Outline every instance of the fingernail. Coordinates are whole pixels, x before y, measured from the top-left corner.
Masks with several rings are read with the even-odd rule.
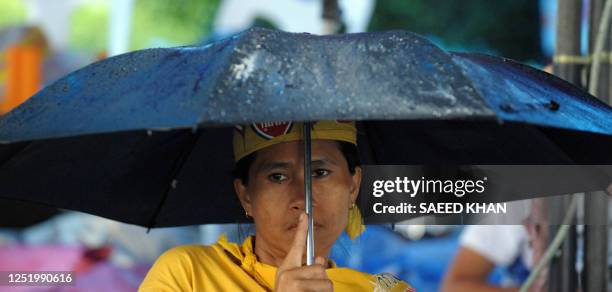
[[[299,218],[300,223],[302,221],[303,221],[306,215],[305,213],[302,213]]]

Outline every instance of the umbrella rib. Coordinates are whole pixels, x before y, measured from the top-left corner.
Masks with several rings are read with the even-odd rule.
[[[529,127],[525,127],[527,128],[533,133],[537,134],[540,137],[546,140],[546,142],[550,143],[555,146],[554,149],[558,152],[556,153],[564,157],[567,161],[567,163],[576,165],[577,163],[576,162],[568,153],[558,146],[558,144],[554,141],[543,131],[540,128],[531,126]]]
[[[171,179],[160,201],[147,225],[148,229],[147,232],[149,232],[151,228],[155,227],[156,222],[155,222],[169,194],[172,190],[176,188],[177,184],[176,178],[180,173],[187,159],[191,154],[195,148],[197,142],[201,136],[201,130],[196,133],[191,132],[192,138],[189,143],[190,147],[185,147],[182,152],[180,156],[175,160],[173,168],[171,175]]]
[[[0,157],[0,165],[5,165],[20,154],[21,153],[30,148],[34,142],[32,141],[30,142],[21,142],[13,144],[3,145],[1,146],[5,147],[11,150],[7,150],[7,152],[10,152],[10,155],[6,155],[6,158]]]

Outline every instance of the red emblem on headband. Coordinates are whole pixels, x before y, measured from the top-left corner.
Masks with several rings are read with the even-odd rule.
[[[252,128],[257,134],[265,139],[269,140],[287,133],[291,130],[292,122],[266,122],[262,123],[253,123],[251,126]]]

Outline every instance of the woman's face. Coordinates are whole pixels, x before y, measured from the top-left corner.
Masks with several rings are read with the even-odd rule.
[[[305,211],[302,140],[277,144],[258,151],[249,171],[249,181],[247,187],[238,179],[234,181],[235,188],[243,206],[256,224],[256,245],[264,244],[271,254],[282,255],[287,253],[294,237],[299,215]],[[349,172],[347,162],[342,153],[338,142],[327,140],[312,140],[312,204],[314,213],[315,251],[316,255],[326,257],[331,247],[347,224],[349,209],[357,198],[361,177],[361,169],[357,167],[354,176]]]

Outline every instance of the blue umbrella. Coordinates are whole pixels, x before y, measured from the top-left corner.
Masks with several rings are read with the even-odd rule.
[[[232,187],[230,173],[232,167],[231,138],[233,125],[269,121],[359,120],[358,144],[365,164],[610,164],[612,160],[612,109],[583,91],[551,75],[506,59],[474,54],[445,52],[420,36],[402,31],[322,36],[295,34],[263,29],[252,29],[232,37],[205,46],[142,50],[103,60],[70,74],[39,92],[22,105],[0,119],[0,198],[32,202],[90,213],[129,223],[152,227],[245,221]]]

